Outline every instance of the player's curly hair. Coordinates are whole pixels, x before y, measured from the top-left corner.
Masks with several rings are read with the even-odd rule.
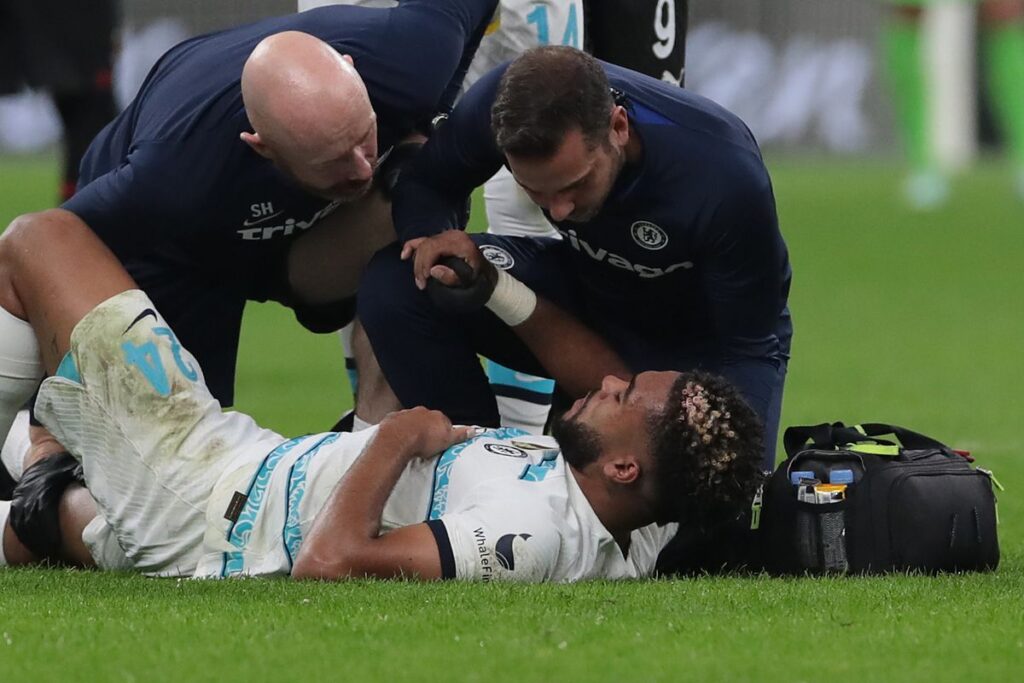
[[[682,373],[671,389],[666,409],[651,419],[651,441],[664,515],[668,519],[703,525],[735,517],[748,508],[763,477],[761,469],[763,428],[758,417],[733,386],[721,377],[700,371]]]
[[[578,128],[592,149],[606,140],[614,101],[605,72],[597,60],[580,50],[563,46],[545,46],[529,50],[513,61],[502,76],[491,112],[491,124],[498,147],[505,153],[528,158],[548,158],[558,150],[568,132]]]

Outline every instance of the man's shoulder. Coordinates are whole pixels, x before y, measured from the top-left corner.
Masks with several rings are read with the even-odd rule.
[[[755,138],[741,119],[713,101],[668,83],[616,67],[618,71],[627,73],[626,80],[612,79],[612,86],[625,94],[631,122],[644,144],[644,175],[657,181],[644,183],[646,190],[680,198],[694,193],[703,194],[728,190],[730,194],[744,195],[752,191],[761,191],[768,186],[768,173]],[[683,186],[685,190],[680,196],[678,186]]]
[[[477,110],[486,115],[489,126],[490,120],[490,110],[496,98],[501,79],[512,61],[503,61],[485,72],[468,88],[459,103],[459,108],[463,111],[470,109]]]
[[[141,198],[157,199],[164,198],[168,201],[159,205],[166,210],[168,206],[191,207],[217,191],[217,180],[226,177],[236,178],[243,174],[244,169],[238,155],[214,135],[189,137],[179,141],[173,138],[146,139],[133,143],[126,156],[118,159],[111,155],[105,162],[103,172],[116,171],[129,183],[131,192]]]
[[[760,154],[757,144],[747,125],[735,114],[712,100],[673,84],[613,64],[604,64],[612,88],[624,95],[631,114],[631,121],[661,138],[694,144],[708,144],[718,147],[729,146],[739,153]]]

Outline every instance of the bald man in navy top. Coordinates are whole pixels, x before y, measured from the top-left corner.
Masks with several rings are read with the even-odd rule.
[[[476,46],[496,8],[497,0],[406,0],[393,9],[332,7],[267,20],[188,40],[162,55],[130,106],[95,138],[83,162],[78,193],[59,209],[21,217],[17,221],[81,221],[88,225],[125,265],[202,364],[212,393],[226,406],[233,401],[235,360],[242,311],[246,300],[276,300],[293,307],[302,323],[315,330],[337,329],[354,315],[354,292],[364,265],[374,251],[394,239],[389,203],[378,187],[392,149],[426,129],[437,114],[450,109]]]
[[[792,330],[787,303],[791,274],[786,247],[779,230],[771,182],[752,134],[737,117],[710,101],[672,85],[594,59],[572,48],[548,47],[533,50],[484,77],[469,91],[398,183],[393,214],[400,240],[434,236],[416,245],[412,268],[389,247],[371,262],[360,293],[359,312],[382,369],[400,404],[439,408],[458,423],[495,424],[499,417],[476,356],[478,352],[525,373],[544,374],[544,369],[490,311],[456,315],[436,309],[423,290],[440,256],[456,254],[475,266],[474,256],[445,230],[462,227],[459,210],[467,194],[504,164],[557,228],[562,239],[543,240],[480,235],[472,237],[488,260],[602,335],[631,370],[705,368],[731,379],[765,423],[765,469],[772,465]]]

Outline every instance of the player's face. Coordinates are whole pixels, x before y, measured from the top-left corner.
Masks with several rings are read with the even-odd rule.
[[[679,376],[678,372],[642,372],[628,382],[611,375],[603,380],[601,388],[576,401],[562,418],[569,426],[578,425],[598,439],[603,450],[623,449],[644,453],[647,449],[647,431],[650,418],[664,411],[668,397],[674,383]]]
[[[608,140],[596,145],[589,144],[579,129],[575,129],[566,134],[561,145],[551,157],[542,159],[526,158],[509,155],[507,159],[513,176],[533,201],[547,211],[553,221],[587,222],[594,218],[603,206],[625,161],[625,141],[622,137],[622,129],[612,126]],[[623,112],[620,116],[628,137],[628,123]]]
[[[283,166],[299,185],[312,194],[328,199],[346,202],[358,199],[367,193],[371,187],[378,154],[377,143],[377,128],[375,116],[371,110],[368,115],[356,118],[352,124],[341,129],[334,140],[323,148],[298,159],[288,159]]]

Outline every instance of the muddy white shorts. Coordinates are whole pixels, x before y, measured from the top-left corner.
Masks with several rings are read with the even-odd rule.
[[[260,428],[249,416],[223,411],[206,387],[196,360],[184,349],[144,292],[131,289],[104,301],[79,321],[72,334],[70,351],[54,376],[44,381],[36,403],[36,416],[70,452],[82,461],[87,486],[96,500],[102,520],[89,527],[84,535],[102,567],[118,556],[108,544],[111,532],[134,570],[157,576],[192,576],[201,555],[208,501],[215,482],[239,452],[253,448],[270,450],[285,440],[280,435]]]

